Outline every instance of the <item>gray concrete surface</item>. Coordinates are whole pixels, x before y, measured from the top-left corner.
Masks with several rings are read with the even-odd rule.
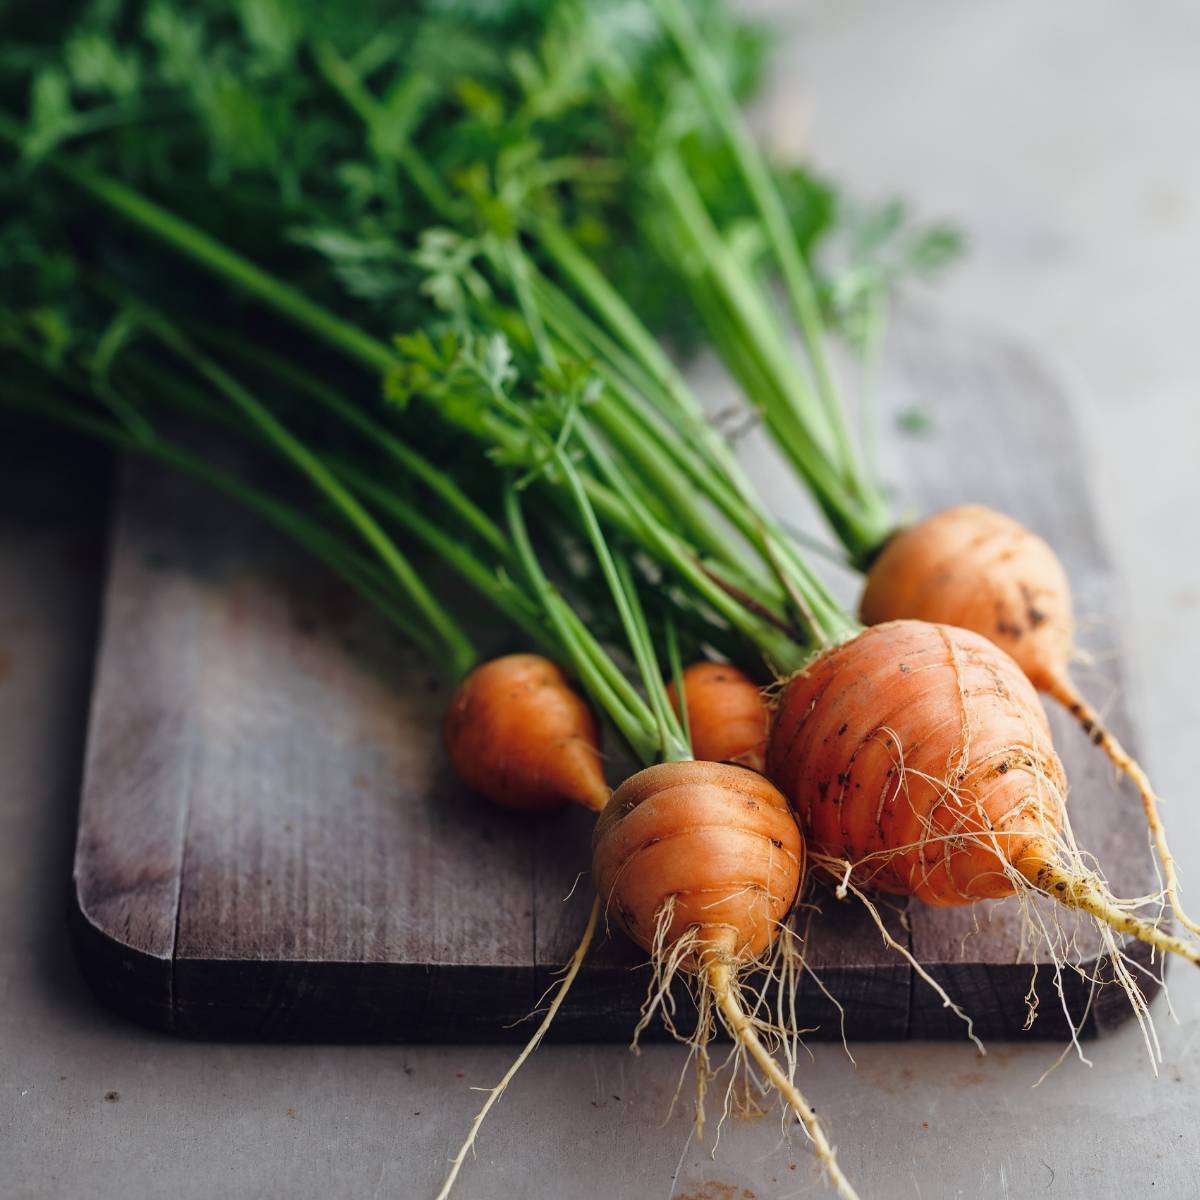
[[[1036,348],[1068,382],[1085,427],[1104,523],[1125,584],[1125,630],[1144,749],[1165,796],[1179,859],[1200,865],[1200,820],[1191,773],[1197,706],[1189,684],[1200,660],[1200,366],[1194,277],[1200,246],[1200,9],[1184,0],[1147,5],[1111,0],[827,0],[769,7],[782,14],[785,42],[759,125],[775,143],[808,145],[827,168],[868,196],[903,192],[925,213],[953,215],[970,231],[973,254],[927,302],[947,320],[1001,330]],[[57,733],[66,717],[79,729],[87,670],[89,605],[61,562],[57,602],[29,615],[23,572],[5,572],[0,619],[27,623],[0,693],[0,720],[9,729],[0,766],[0,1194],[10,1197],[427,1197],[478,1100],[468,1087],[493,1081],[510,1057],[508,1049],[212,1046],[176,1043],[113,1020],[94,1008],[74,974],[61,931],[62,894],[52,876],[66,873],[79,748]],[[1030,1089],[1055,1052],[1045,1045],[997,1046],[980,1062],[967,1044],[854,1046],[855,1067],[838,1046],[815,1046],[803,1080],[835,1133],[844,1166],[866,1197],[1163,1197],[1180,1200],[1200,1194],[1200,978],[1177,969],[1172,991],[1180,1022],[1155,1007],[1166,1063],[1155,1079],[1133,1030],[1087,1048],[1092,1067],[1070,1059],[1037,1090]],[[800,1140],[783,1145],[773,1121],[728,1123],[715,1155],[689,1141],[685,1115],[664,1121],[681,1057],[669,1046],[633,1058],[620,1048],[543,1047],[491,1119],[459,1196],[740,1200],[827,1195]],[[1184,879],[1200,895],[1200,866]]]

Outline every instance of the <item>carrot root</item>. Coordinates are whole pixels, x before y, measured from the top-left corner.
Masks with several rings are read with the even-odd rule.
[[[898,621],[876,626],[821,656],[791,679],[780,697],[768,758],[770,775],[787,795],[803,826],[812,858],[849,887],[913,896],[935,906],[958,906],[1016,895],[1022,907],[1023,931],[1046,944],[1054,965],[1054,985],[1073,1030],[1062,973],[1068,967],[1099,985],[1111,978],[1125,991],[1139,1023],[1153,1065],[1160,1057],[1154,1026],[1136,975],[1148,969],[1129,955],[1118,934],[1129,934],[1161,950],[1200,963],[1200,947],[1134,914],[1139,905],[1165,900],[1165,892],[1129,900],[1115,898],[1076,841],[1067,812],[1065,773],[1053,747],[1048,722],[1028,676],[997,647],[963,628]],[[1061,922],[1029,900],[1040,893],[1096,927],[1103,950],[1093,966],[1080,961],[1079,947]],[[1039,1003],[1032,981],[1028,999],[1031,1021]]]
[[[885,546],[869,572],[862,599],[862,616],[869,625],[909,617],[975,630],[1009,653],[1039,690],[1052,696],[1077,719],[1088,735],[1138,791],[1162,873],[1164,896],[1178,922],[1191,933],[1200,935],[1200,923],[1190,917],[1180,902],[1176,867],[1158,811],[1159,801],[1144,771],[1105,726],[1098,712],[1081,696],[1069,678],[1066,666],[1072,652],[1074,627],[1069,586],[1064,569],[1049,545],[1012,518],[979,505],[963,505],[937,513],[896,534]]]
[[[811,1104],[760,1040],[756,1027],[757,1022],[744,1008],[739,997],[730,960],[730,946],[718,940],[706,947],[701,970],[705,986],[710,989],[729,1034],[753,1061],[795,1114],[813,1143],[814,1153],[830,1176],[839,1196],[846,1200],[858,1200],[858,1194],[839,1166],[834,1147],[830,1144]]]
[[[524,812],[547,811],[572,802],[599,813],[611,794],[604,779],[599,727],[589,706],[554,662],[536,654],[511,654],[495,658],[476,667],[459,683],[443,718],[443,737],[454,771],[467,786],[501,806]]]
[[[608,912],[650,956],[651,977],[633,1043],[656,1015],[670,1034],[691,1049],[687,1062],[696,1061],[696,1130],[703,1132],[707,1083],[726,1066],[732,1067],[716,1137],[743,1080],[747,1110],[760,1110],[750,1086],[764,1076],[802,1123],[844,1200],[855,1196],[810,1105],[793,1083],[799,1036],[793,999],[800,958],[788,919],[804,874],[805,844],[783,794],[761,774],[736,765],[690,760],[657,764],[626,780],[614,793],[596,826],[593,845],[593,875]],[[687,981],[698,1019],[687,1032],[677,1027],[673,983],[681,974]],[[732,1036],[732,1050],[714,1071],[708,1050],[719,1024]],[[762,970],[766,980],[748,1003],[742,992],[746,975]]]
[[[674,681],[668,686],[667,693],[672,705],[681,716],[686,714],[693,751],[698,759],[735,763],[760,772],[764,769],[770,722],[770,712],[762,689],[748,676],[732,665],[711,661],[698,661],[687,667],[682,673],[683,695],[682,706]]]
[[[1099,974],[1089,975],[1081,962],[1069,963],[1073,938],[1054,922],[1047,922],[1028,901],[1041,894],[1095,922],[1101,938],[1103,960],[1110,965],[1115,983],[1126,994],[1139,1026],[1152,1068],[1157,1073],[1161,1051],[1148,1004],[1134,973],[1143,969],[1131,961],[1116,934],[1128,934],[1170,953],[1180,954],[1190,961],[1200,963],[1200,950],[1130,912],[1124,902],[1113,897],[1099,877],[1087,870],[1068,836],[1053,847],[1045,846],[1046,854],[1033,853],[1018,866],[1005,864],[1005,873],[1022,908],[1025,938],[1032,936],[1049,949],[1055,992],[1066,1005],[1062,972],[1070,967],[1098,986],[1103,982]],[[840,899],[851,893],[865,906],[886,944],[908,962],[918,975],[967,1026],[967,1032],[981,1054],[987,1053],[973,1031],[973,1022],[903,944],[889,934],[873,901],[855,881],[855,863],[814,853],[813,864],[836,880],[835,893]],[[1035,972],[1027,998],[1030,1013],[1025,1028],[1032,1024],[1039,1004]],[[1077,1022],[1064,1007],[1072,1032],[1070,1042],[1082,1056]],[[1060,866],[1048,861],[1046,853],[1065,853],[1073,866]]]
[[[657,1012],[670,1034],[690,1047],[696,1063],[696,1135],[702,1138],[706,1124],[705,1101],[710,1080],[732,1063],[719,1131],[741,1078],[739,1067],[752,1061],[772,1088],[780,1094],[788,1111],[794,1112],[812,1142],[816,1158],[828,1172],[842,1200],[856,1200],[857,1194],[838,1165],[835,1153],[809,1102],[793,1081],[797,1063],[798,1031],[795,1008],[795,983],[802,968],[792,930],[783,924],[769,955],[750,962],[736,955],[736,932],[728,927],[692,927],[671,942],[668,933],[675,918],[674,897],[668,897],[659,911],[651,957],[653,975],[635,1037],[642,1032]],[[675,1026],[675,1003],[670,987],[679,973],[690,976],[692,993],[698,1015],[695,1031],[688,1036]],[[733,1041],[733,1050],[716,1069],[710,1065],[709,1047],[719,1019]],[[762,968],[767,979],[748,1005],[742,998],[741,978]],[[747,1095],[740,1102],[748,1112],[763,1112],[749,1094],[750,1075],[746,1075]],[[779,1047],[783,1065],[763,1040],[763,1034]],[[774,1006],[767,997],[774,983]]]
[[[498,1100],[524,1063],[542,1041],[567,995],[587,954],[594,936],[600,913],[600,900],[598,896],[593,903],[584,933],[569,962],[562,978],[555,989],[553,998],[543,1018],[534,1033],[500,1080],[489,1092],[487,1098],[474,1119],[464,1142],[451,1162],[450,1170],[435,1200],[447,1200],[467,1155],[472,1149],[480,1129],[490,1110]]]
[[[1200,948],[1127,911],[1119,903],[1095,876],[1086,873],[1078,874],[1050,863],[1035,863],[1022,868],[1022,872],[1035,888],[1068,907],[1083,911],[1119,932],[1135,937],[1166,953],[1175,954],[1200,967]]]
[[[1175,860],[1169,848],[1166,831],[1158,811],[1158,798],[1141,766],[1124,748],[1118,739],[1105,726],[1098,712],[1078,691],[1066,676],[1055,676],[1047,685],[1046,691],[1075,717],[1096,746],[1100,748],[1114,766],[1132,782],[1140,797],[1148,826],[1163,870],[1164,893],[1175,917],[1190,932],[1200,935],[1200,923],[1191,918],[1183,908],[1179,896],[1179,888]]]

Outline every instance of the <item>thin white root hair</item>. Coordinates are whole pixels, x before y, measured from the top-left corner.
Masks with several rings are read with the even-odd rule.
[[[1032,1086],[1032,1090],[1038,1088],[1066,1060],[1073,1048],[1077,1050],[1081,1061],[1090,1068],[1094,1064],[1085,1056],[1079,1043],[1073,1022],[1071,1026],[1073,1036],[1062,1049],[1057,1057],[1043,1072]],[[1089,994],[1088,1001],[1080,1021],[1081,1025],[1086,1020],[1094,1002],[1100,984],[1098,980],[1092,979]]]
[[[876,906],[852,880],[853,863],[814,854],[812,860],[827,869],[842,874],[836,894],[842,899],[849,891],[863,904],[876,926],[885,944],[901,955],[924,982],[941,998],[944,1008],[950,1009],[966,1026],[967,1035],[981,1056],[986,1056],[986,1048],[981,1040],[975,1033],[973,1020],[949,995],[946,991],[919,962],[907,947],[893,937],[887,928]]]
[[[593,903],[583,935],[571,958],[543,1019],[534,1033],[498,1083],[490,1091],[484,1103],[474,1119],[464,1142],[451,1162],[450,1170],[435,1200],[447,1200],[468,1153],[472,1151],[478,1133],[489,1111],[498,1100],[522,1066],[544,1038],[567,995],[587,954],[594,936],[600,913],[600,900],[598,896]]]
[[[857,1063],[849,1048],[846,1032],[846,1018],[844,1006],[832,993],[807,961],[807,954],[803,953],[800,958],[800,967],[813,981],[824,996],[838,1012],[840,1033],[844,1052],[853,1066],[857,1068]],[[806,916],[805,933],[801,939],[802,946],[807,949],[813,914],[821,910],[814,904]],[[794,1011],[795,990],[793,987],[792,999]]]
[[[651,946],[651,979],[631,1041],[631,1048],[635,1054],[640,1052],[640,1037],[652,1020],[656,1012],[661,1011],[663,1023],[672,1036],[681,1041],[687,1041],[677,1030],[674,1021],[676,1006],[671,990],[674,979],[698,946],[698,930],[692,927],[668,946],[667,940],[674,918],[676,896],[670,895],[664,900],[657,913],[655,931]]]

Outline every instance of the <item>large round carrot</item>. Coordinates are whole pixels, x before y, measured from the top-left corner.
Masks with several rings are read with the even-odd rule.
[[[596,811],[603,809],[610,794],[602,769],[598,725],[589,707],[554,663],[539,655],[523,653],[498,657],[477,667],[464,678],[452,698],[443,721],[443,735],[454,770],[467,785],[500,805],[523,811],[543,811],[574,802]]]
[[[1052,744],[1045,713],[1027,677],[1010,657],[980,635],[959,628],[916,621],[896,621],[873,627],[823,655],[791,680],[781,696],[768,753],[768,773],[793,804],[816,862],[847,869],[858,885],[913,896],[933,905],[958,905],[1032,888],[1153,945],[1200,963],[1200,950],[1127,911],[1083,863],[1066,831],[1065,774]]]
[[[686,715],[692,746],[697,758],[714,762],[731,762],[759,771],[763,771],[770,723],[770,712],[762,690],[751,678],[732,665],[710,661],[700,661],[687,666],[682,676]],[[673,707],[680,712],[676,687],[672,681],[667,690]]]
[[[739,996],[744,975],[766,965],[799,889],[805,868],[804,842],[783,795],[761,774],[732,764],[678,760],[646,768],[620,785],[597,822],[593,837],[593,878],[608,913],[651,958],[657,979],[656,996],[664,997],[677,970],[692,975],[700,1019],[695,1041],[702,1048],[711,1033],[714,1010],[742,1053],[752,1060],[784,1097],[813,1140],[815,1151],[844,1198],[855,1195],[811,1106],[758,1037],[766,1025],[761,1014],[752,1017]]]
[[[1200,924],[1189,917],[1179,902],[1176,867],[1158,811],[1157,797],[1144,771],[1103,723],[1099,713],[1081,696],[1070,677],[1069,662],[1073,652],[1074,621],[1070,591],[1065,571],[1050,545],[1012,518],[981,505],[966,505],[942,511],[897,534],[889,541],[868,573],[860,611],[867,625],[908,618],[959,626],[982,634],[1011,654],[1037,689],[1053,697],[1070,711],[1093,741],[1137,788],[1164,872],[1166,895],[1178,919],[1189,929],[1200,934]]]

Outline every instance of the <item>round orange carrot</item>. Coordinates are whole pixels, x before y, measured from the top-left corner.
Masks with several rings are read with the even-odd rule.
[[[804,866],[804,843],[784,797],[762,774],[737,766],[714,762],[684,761],[659,764],[642,770],[619,786],[597,822],[593,839],[593,878],[610,914],[639,946],[652,952],[657,940],[671,946],[686,934],[695,945],[692,965],[717,946],[730,961],[755,960],[769,949],[796,896]]]
[[[543,811],[574,802],[598,812],[606,805],[610,792],[602,772],[599,727],[588,705],[554,663],[541,656],[523,653],[498,657],[475,668],[463,680],[452,697],[443,722],[443,737],[456,773],[469,787],[502,806],[523,811]]]
[[[706,1047],[717,1017],[738,1047],[776,1087],[808,1131],[817,1154],[844,1200],[856,1197],[810,1104],[762,1043],[760,1031],[787,1039],[790,1030],[772,1028],[762,1006],[752,1006],[753,1017],[741,998],[742,980],[753,970],[768,965],[773,947],[788,947],[788,935],[779,936],[804,876],[804,841],[783,795],[761,774],[734,764],[687,760],[663,763],[642,770],[618,787],[596,824],[593,840],[593,877],[606,910],[650,957],[656,980],[643,1016],[643,1026],[656,1007],[662,1007],[669,1028],[673,1028],[664,998],[677,971],[690,973],[699,1016],[697,1032],[691,1038],[701,1059],[701,1086],[705,1077]],[[786,980],[786,968],[771,972]]]
[[[767,768],[794,805],[815,852],[857,863],[856,880],[877,890],[913,895],[933,905],[961,904],[1010,894],[1015,889],[1006,863],[1023,861],[1027,844],[1056,838],[1062,819],[1066,781],[1037,695],[1015,663],[974,634],[946,626],[904,620],[874,627],[823,656],[790,682],[780,698]]]
[[[1188,929],[1200,934],[1200,924],[1189,917],[1179,902],[1177,872],[1159,813],[1156,795],[1144,771],[1105,726],[1099,714],[1078,691],[1070,677],[1069,662],[1073,652],[1074,620],[1069,586],[1064,569],[1049,545],[1012,518],[980,505],[966,505],[940,512],[893,536],[868,572],[860,613],[867,624],[910,618],[958,626],[982,634],[1012,655],[1036,688],[1064,705],[1108,758],[1137,788],[1164,872],[1165,892],[1175,914]]]
[[[770,717],[768,705],[760,687],[739,669],[728,664],[700,660],[686,668],[682,677],[687,719],[693,749],[697,758],[714,762],[731,762],[761,772],[764,768]],[[671,682],[667,689],[673,707],[680,712],[675,684]]]
[[[1200,950],[1132,914],[1115,900],[1064,835],[1066,782],[1038,696],[1014,660],[980,635],[955,627],[915,621],[896,621],[875,626],[819,657],[791,680],[781,695],[768,752],[768,773],[793,804],[816,862],[843,870],[860,886],[914,896],[932,905],[958,905],[1031,887],[1129,934],[1200,964]]]
[[[959,626],[983,634],[1012,656],[1039,690],[1052,693],[1057,680],[1065,677],[1073,643],[1074,623],[1069,585],[1063,567],[1048,544],[1011,517],[980,505],[965,505],[940,512],[898,533],[889,541],[869,571],[861,602],[861,616],[867,625],[908,618]]]

